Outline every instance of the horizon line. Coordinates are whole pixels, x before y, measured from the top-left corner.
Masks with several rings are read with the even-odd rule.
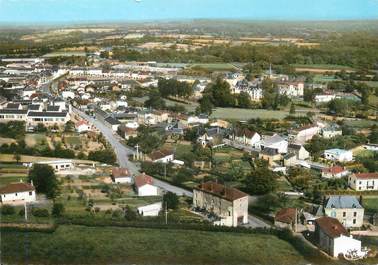
[[[341,23],[352,22],[378,22],[378,17],[374,18],[368,18],[332,19],[333,18],[325,19],[291,19],[279,18],[275,19],[269,18],[264,19],[254,18],[185,18],[179,19],[175,18],[169,19],[147,19],[125,20],[82,20],[64,21],[28,22],[0,21],[0,27],[6,27],[10,28],[15,27],[23,27],[27,28],[34,27],[59,26],[85,26],[91,24],[113,25],[128,24],[155,23],[176,23],[194,21],[210,21],[251,22],[256,22],[254,23],[263,22],[269,23],[274,22],[292,23],[307,22]]]

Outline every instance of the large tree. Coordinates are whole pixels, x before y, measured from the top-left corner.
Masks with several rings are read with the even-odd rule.
[[[246,178],[244,182],[247,192],[257,195],[261,195],[266,194],[275,190],[277,185],[277,182],[275,173],[271,171],[268,167],[267,162],[262,160],[254,161],[252,170],[250,174]]]
[[[170,192],[168,192],[164,194],[163,197],[164,206],[167,206],[168,209],[177,209],[179,204],[179,200],[178,196],[174,193]]]
[[[32,181],[35,187],[37,192],[45,194],[47,198],[51,199],[55,198],[58,194],[58,183],[54,170],[51,166],[42,164],[34,164],[30,171],[29,172],[28,178],[30,182]]]

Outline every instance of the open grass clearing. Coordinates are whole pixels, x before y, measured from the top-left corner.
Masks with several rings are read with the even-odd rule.
[[[246,121],[250,119],[254,119],[258,118],[263,119],[284,119],[290,113],[287,111],[279,111],[259,109],[249,109],[229,108],[216,108],[212,114],[211,117],[212,118],[227,119],[232,120],[244,120]]]
[[[26,239],[34,244],[29,244],[28,261],[33,263],[44,264],[122,264],[237,264],[291,264],[305,264],[306,262],[302,255],[288,243],[272,235],[224,233],[217,233],[193,231],[123,228],[108,227],[102,228],[62,225],[53,233],[29,233],[27,238],[23,232],[2,232],[2,238],[7,244],[1,244],[2,259],[6,262],[19,263],[26,262],[25,252],[19,249]]]

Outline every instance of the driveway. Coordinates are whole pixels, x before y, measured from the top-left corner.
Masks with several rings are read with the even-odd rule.
[[[129,161],[128,156],[134,153],[133,149],[124,145],[120,142],[121,138],[116,134],[108,127],[99,121],[79,110],[73,107],[73,112],[78,115],[82,118],[86,120],[100,131],[113,148],[118,160],[120,167],[128,168],[130,172],[134,175],[138,175],[140,172],[138,167],[134,162]],[[193,197],[193,193],[181,188],[175,186],[163,181],[154,178],[154,184],[158,187],[164,190],[169,191],[181,196],[182,195]]]
[[[243,226],[253,228],[271,228],[271,225],[270,225],[262,220],[252,215],[248,215],[248,224],[243,225]]]

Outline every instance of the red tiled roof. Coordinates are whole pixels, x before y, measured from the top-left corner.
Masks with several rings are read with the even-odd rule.
[[[147,184],[153,185],[151,184],[153,184],[153,180],[151,176],[144,174],[140,175],[135,177],[135,183],[136,187],[141,187]]]
[[[216,183],[216,182],[209,181],[202,184],[194,188],[196,189],[222,198],[229,201],[232,201],[248,196],[247,194],[237,189],[224,186],[224,185]]]
[[[149,156],[153,161],[163,158],[169,155],[173,154],[174,153],[170,150],[163,149],[161,150],[157,150],[152,152]]]
[[[334,166],[332,167],[323,169],[322,171],[325,173],[329,173],[335,175],[333,174],[338,174],[346,170],[343,167],[339,166]]]
[[[76,123],[76,127],[78,127],[82,125],[88,125],[88,122],[84,121],[86,120],[82,120]]]
[[[342,235],[348,236],[348,233],[344,226],[338,221],[339,220],[334,218],[328,217],[322,217],[315,220],[315,221],[322,231],[330,237],[333,238],[340,237],[338,236]]]
[[[28,183],[13,183],[1,188],[0,189],[0,194],[8,194],[12,193],[21,192],[34,191],[35,189],[35,187]]]
[[[294,222],[295,222],[296,209],[294,208],[283,208],[277,212],[275,216],[275,220],[280,222],[290,224]]]
[[[359,179],[378,179],[378,172],[374,172],[372,173],[358,173],[354,175]]]
[[[129,176],[130,175],[128,169],[126,168],[120,168],[116,167],[112,169],[112,175],[114,178],[125,177]]]

